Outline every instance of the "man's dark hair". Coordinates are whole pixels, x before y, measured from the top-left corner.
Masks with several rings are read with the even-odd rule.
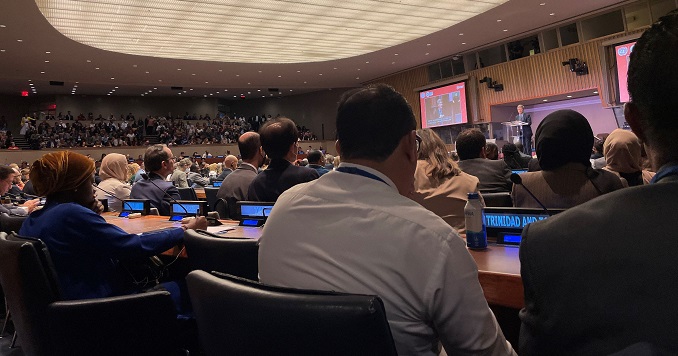
[[[463,131],[457,136],[456,145],[456,151],[461,161],[469,159],[480,158],[481,151],[486,145],[486,139],[483,133],[478,129],[467,129]]]
[[[658,146],[665,152],[672,152],[675,158],[678,142],[675,138],[678,133],[678,122],[675,112],[675,104],[678,100],[678,71],[675,66],[678,61],[678,10],[673,10],[661,18],[646,31],[637,42],[631,55],[628,73],[628,89],[632,103],[636,105],[640,113],[641,124],[646,131],[647,141]]]
[[[237,142],[241,157],[244,160],[251,160],[257,153],[261,145],[260,135],[255,132],[250,132],[247,136],[243,138],[244,134],[240,136]]]
[[[398,145],[403,136],[416,129],[416,122],[412,109],[403,96],[390,86],[383,84],[374,84],[366,87],[354,89],[344,93],[339,102],[336,119],[337,137],[341,147],[341,159],[367,159],[379,162],[386,160],[393,152]]]
[[[144,158],[144,165],[147,171],[152,172],[156,172],[162,168],[162,162],[166,161],[170,158],[166,151],[164,151],[164,145],[160,144],[156,144],[148,147],[145,153]]]
[[[14,175],[16,173],[15,172],[11,167],[4,165],[0,165],[0,180],[4,180],[8,178],[10,175]]]
[[[272,159],[277,159],[284,158],[287,154],[291,145],[297,141],[299,136],[299,133],[294,122],[290,119],[285,117],[281,117],[270,121],[266,122],[259,131],[260,138],[262,146],[267,155]]]
[[[317,150],[312,150],[308,153],[307,157],[309,164],[320,164],[320,162],[323,157],[323,155],[321,151]]]

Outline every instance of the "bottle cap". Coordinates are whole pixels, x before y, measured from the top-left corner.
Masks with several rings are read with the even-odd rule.
[[[479,199],[479,193],[475,192],[470,192],[468,193],[467,194],[467,198],[470,199]]]

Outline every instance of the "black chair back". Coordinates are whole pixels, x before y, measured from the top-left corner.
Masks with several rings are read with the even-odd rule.
[[[208,356],[225,354],[244,355],[396,355],[396,351],[381,299],[377,296],[357,295],[266,286],[256,282],[221,274],[213,275],[203,271],[193,271],[186,277],[197,321],[202,348]]]
[[[0,282],[3,287],[7,302],[22,350],[28,355],[50,355],[54,354],[50,344],[50,331],[46,322],[48,306],[58,298],[50,286],[48,278],[42,267],[40,258],[33,244],[20,241],[9,241],[5,233],[0,231]]]
[[[219,189],[220,188],[208,187],[204,187],[205,194],[208,207],[208,211],[216,211],[215,209],[215,205],[218,198],[217,197],[217,193]]]
[[[192,270],[215,271],[226,273],[240,277],[258,281],[258,241],[253,239],[236,239],[224,237],[220,237],[201,230],[187,230],[184,234],[184,243],[190,265]]]
[[[197,196],[195,192],[194,188],[190,187],[186,188],[177,188],[180,196],[181,200],[187,200],[194,201],[198,200]]]
[[[12,232],[17,232],[20,230],[23,223],[27,216],[11,216],[6,213],[0,213],[0,231],[4,232],[8,234]]]
[[[482,196],[485,203],[485,206],[490,207],[512,207],[513,205],[512,197],[510,192],[499,192],[495,193],[482,193]]]
[[[229,208],[228,204],[225,199],[220,198],[216,200],[214,210],[215,211],[219,214],[221,220],[222,219],[231,219],[231,217],[229,213]]]

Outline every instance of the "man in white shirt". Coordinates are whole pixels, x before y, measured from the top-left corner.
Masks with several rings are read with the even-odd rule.
[[[281,286],[377,295],[382,297],[398,354],[438,355],[440,342],[448,354],[515,355],[488,306],[478,281],[477,268],[463,241],[454,230],[440,218],[407,197],[413,192],[418,144],[415,119],[411,108],[404,98],[391,87],[379,84],[352,90],[344,94],[339,104],[336,122],[338,140],[335,146],[343,161],[337,169],[313,181],[291,187],[279,197],[266,224],[260,241],[259,258],[260,279],[264,283]]]

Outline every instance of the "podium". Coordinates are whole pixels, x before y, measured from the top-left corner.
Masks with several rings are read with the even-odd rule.
[[[501,122],[505,129],[505,134],[506,132],[505,138],[507,142],[516,144],[520,142],[523,135],[523,126],[528,125],[528,123],[516,120],[516,121]]]

